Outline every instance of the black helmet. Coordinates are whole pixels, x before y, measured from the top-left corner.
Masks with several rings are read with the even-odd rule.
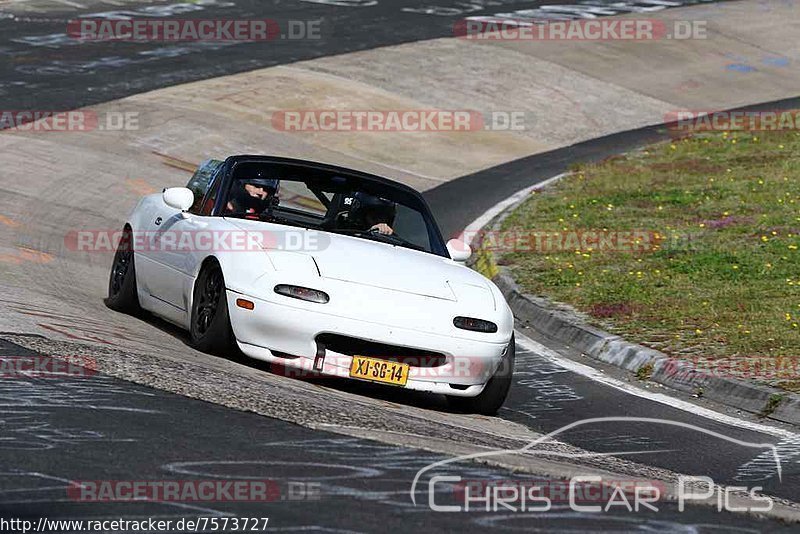
[[[257,213],[260,213],[269,208],[277,205],[279,201],[277,196],[280,188],[280,180],[266,177],[266,173],[259,171],[247,177],[244,177],[237,180],[237,186],[231,193],[231,202],[234,207],[234,211],[246,211],[251,210]],[[263,188],[268,193],[268,197],[264,199],[252,196],[246,192],[245,185],[250,185]]]
[[[264,189],[269,191],[272,195],[277,195],[280,185],[280,180],[273,178],[268,178],[265,171],[260,170],[249,177],[240,179],[243,184],[248,184],[264,188]]]
[[[392,226],[396,213],[396,205],[394,202],[362,192],[358,192],[353,195],[346,197],[344,201],[346,207],[348,207],[348,219],[350,223],[364,227],[379,223],[385,223]]]

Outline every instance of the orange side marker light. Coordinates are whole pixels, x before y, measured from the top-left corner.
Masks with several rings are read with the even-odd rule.
[[[236,301],[236,305],[241,308],[243,308],[249,310],[253,310],[254,308],[254,303],[251,301],[245,299],[239,298]]]

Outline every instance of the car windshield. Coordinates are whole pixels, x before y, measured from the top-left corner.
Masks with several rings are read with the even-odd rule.
[[[259,162],[238,162],[234,168],[221,215],[228,217],[235,217],[272,222],[335,233],[412,249],[448,257],[447,253],[439,232],[427,208],[417,194],[389,183],[313,167]]]

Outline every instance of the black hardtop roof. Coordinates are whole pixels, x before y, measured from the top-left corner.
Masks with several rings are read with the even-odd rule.
[[[227,158],[224,162],[231,168],[238,163],[247,162],[259,163],[258,162],[288,165],[307,168],[339,174],[398,189],[417,197],[426,204],[420,192],[405,184],[387,178],[357,170],[330,164],[308,160],[283,157],[259,155],[234,155]]]

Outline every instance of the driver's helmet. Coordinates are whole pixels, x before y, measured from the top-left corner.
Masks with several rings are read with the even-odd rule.
[[[258,171],[251,176],[239,179],[237,191],[234,193],[232,201],[235,207],[236,211],[247,211],[251,210],[257,213],[261,213],[269,207],[277,204],[280,185],[280,180],[273,178],[267,178],[265,171]],[[267,197],[263,199],[251,196],[245,189],[246,184],[262,188],[268,193]]]
[[[280,182],[278,179],[266,177],[266,173],[263,171],[258,171],[251,177],[241,179],[242,183],[264,188],[271,196],[277,196],[280,186]]]
[[[345,199],[345,205],[348,209],[348,220],[351,225],[364,229],[367,229],[375,224],[384,223],[392,226],[396,213],[396,205],[394,202],[362,192],[358,192]]]

